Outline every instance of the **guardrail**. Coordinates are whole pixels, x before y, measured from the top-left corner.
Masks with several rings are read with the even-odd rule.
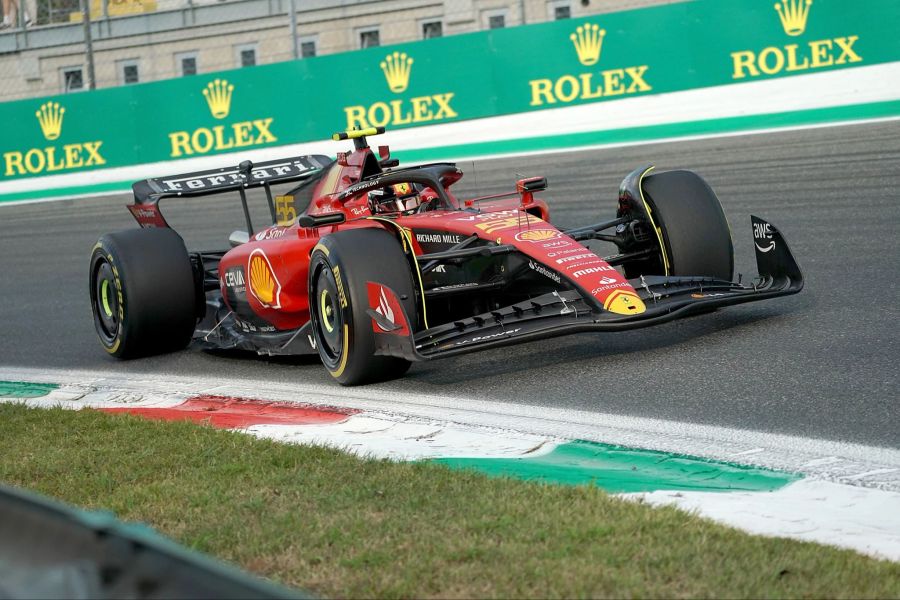
[[[777,0],[699,0],[690,2],[570,20],[474,33],[205,75],[54,97],[0,104],[2,171],[1,181],[163,161],[327,138],[334,129],[380,126],[395,129],[584,104],[625,98],[899,61],[900,4],[893,0]]]

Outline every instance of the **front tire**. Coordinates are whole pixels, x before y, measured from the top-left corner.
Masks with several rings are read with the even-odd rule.
[[[92,249],[89,274],[90,298],[95,327],[101,344],[108,353],[116,358],[127,359],[180,350],[190,342],[196,323],[196,292],[191,264],[182,238],[170,228],[134,229],[103,235]]]
[[[411,363],[403,358],[375,355],[375,335],[372,318],[367,312],[369,305],[367,282],[385,285],[396,293],[412,327],[416,324],[416,303],[411,269],[398,241],[389,233],[380,229],[358,229],[327,235],[315,247],[310,257],[309,286],[310,315],[318,353],[324,365],[333,378],[343,385],[355,385],[387,380],[403,376]]]
[[[698,174],[684,170],[677,170],[647,175],[641,183],[645,200],[649,205],[654,223],[660,230],[666,258],[668,263],[668,274],[678,276],[705,276],[730,281],[733,275],[733,245],[728,223],[718,199],[708,184]],[[656,263],[656,272],[643,274],[664,274],[662,256]]]

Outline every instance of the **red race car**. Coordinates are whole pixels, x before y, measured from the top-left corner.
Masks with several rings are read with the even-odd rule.
[[[731,233],[718,199],[705,181],[690,171],[653,172],[650,166],[635,170],[621,183],[615,219],[562,231],[551,224],[548,205],[535,196],[548,186],[544,177],[519,179],[514,192],[471,199],[458,199],[450,189],[464,174],[453,164],[444,162],[400,169],[385,145],[373,152],[365,138],[385,131],[374,128],[335,134],[334,140],[353,140],[354,150],[337,154],[337,160],[315,155],[147,180],[133,184],[135,203],[128,207],[142,228],[102,235],[90,259],[90,295],[96,329],[104,349],[114,357],[129,358],[182,349],[192,341],[202,348],[248,350],[268,355],[318,353],[328,372],[341,384],[350,385],[398,377],[417,361],[580,331],[618,331],[652,325],[728,305],[797,293],[803,286],[802,274],[779,231],[767,221],[751,217],[760,278],[750,282],[734,281]],[[231,235],[229,250],[191,252],[158,210],[160,199],[191,197],[237,191],[248,227]],[[248,188],[263,188],[273,225],[254,231],[247,203]],[[617,252],[602,257],[581,243],[592,240],[610,242]],[[274,196],[272,185],[291,184],[290,192]]]

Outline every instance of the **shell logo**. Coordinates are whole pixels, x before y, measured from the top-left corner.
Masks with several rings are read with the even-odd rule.
[[[249,287],[252,294],[265,308],[281,308],[280,299],[281,285],[276,276],[267,256],[261,249],[256,249],[251,254],[248,261]]]
[[[541,229],[536,229],[534,230],[528,230],[516,234],[515,239],[519,241],[525,241],[536,242],[549,240],[555,238],[560,237],[560,232],[555,230]]]

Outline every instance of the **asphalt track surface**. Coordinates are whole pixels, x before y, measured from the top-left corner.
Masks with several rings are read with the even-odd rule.
[[[631,169],[648,162],[660,168],[690,168],[703,175],[719,195],[735,236],[736,271],[756,276],[749,216],[751,212],[779,225],[805,273],[806,289],[796,296],[729,308],[648,329],[616,334],[580,334],[414,365],[405,379],[378,385],[403,397],[428,392],[472,398],[656,418],[790,434],[900,448],[900,398],[898,382],[898,281],[900,277],[900,121],[481,161],[463,165],[467,188],[489,193],[512,188],[517,173],[548,176],[552,221],[562,227],[594,222],[613,214],[618,183]],[[121,363],[108,357],[96,340],[88,302],[87,265],[90,248],[101,233],[136,226],[124,206],[127,196],[0,207],[0,366],[96,369],[132,374],[137,378],[196,375],[281,382],[327,382],[330,378],[315,358],[278,359],[215,355],[192,349],[169,355]],[[193,249],[225,247],[228,233],[242,223],[238,201],[223,197],[185,203],[169,202],[163,209]]]

